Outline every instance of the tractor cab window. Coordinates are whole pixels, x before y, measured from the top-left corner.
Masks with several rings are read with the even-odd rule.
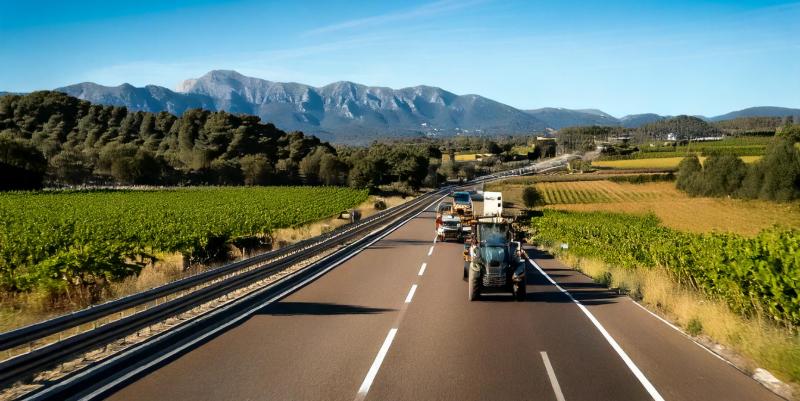
[[[487,246],[481,248],[479,252],[481,257],[486,265],[490,266],[494,266],[499,265],[506,262],[506,248],[502,246]]]
[[[496,224],[479,224],[479,238],[482,243],[490,245],[502,245],[508,242],[508,230],[506,225]]]

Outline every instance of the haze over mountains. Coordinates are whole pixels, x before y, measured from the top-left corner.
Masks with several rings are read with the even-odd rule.
[[[608,125],[634,128],[667,117],[654,114],[638,114],[617,118],[596,109],[576,110],[560,108],[544,108],[532,110],[521,110],[478,95],[457,95],[437,87],[421,86],[398,89],[383,87],[372,87],[344,81],[318,87],[295,83],[274,82],[245,76],[234,71],[214,70],[196,79],[188,79],[179,85],[177,91],[158,86],[150,85],[140,88],[127,84],[111,87],[90,83],[83,83],[55,89],[68,94],[95,103],[124,106],[130,109],[155,112],[164,111],[180,115],[188,109],[199,108],[257,115],[284,130],[298,130],[317,135],[326,140],[342,142],[367,142],[380,137],[398,136],[470,134],[526,134],[577,125]],[[800,109],[772,107],[756,107],[709,118],[714,121],[747,116],[769,116],[800,115]]]

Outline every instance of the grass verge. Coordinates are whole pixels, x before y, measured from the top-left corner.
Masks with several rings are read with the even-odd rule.
[[[790,329],[779,327],[760,317],[744,318],[731,311],[725,304],[707,297],[677,283],[663,268],[623,268],[612,266],[597,260],[576,257],[559,249],[549,249],[560,260],[608,287],[620,289],[652,311],[677,325],[699,342],[711,347],[740,368],[751,374],[758,367],[767,369],[792,387],[794,394],[800,394],[800,334]],[[718,343],[725,348],[712,347]]]

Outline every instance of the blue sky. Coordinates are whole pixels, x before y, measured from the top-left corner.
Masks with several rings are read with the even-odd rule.
[[[800,3],[773,1],[667,1],[546,1],[473,0],[340,2],[334,1],[122,1],[34,1],[0,0],[0,91],[44,90],[88,80],[110,86],[127,82],[137,86],[155,84],[173,88],[184,79],[199,76],[212,69],[234,69],[246,75],[277,81],[295,81],[319,86],[342,80],[397,88],[422,84],[442,87],[458,94],[476,93],[521,108],[556,107],[601,109],[617,116],[644,112],[715,115],[755,105],[800,107]]]

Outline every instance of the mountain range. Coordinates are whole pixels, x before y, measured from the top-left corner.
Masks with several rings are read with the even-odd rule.
[[[64,87],[55,90],[95,103],[124,106],[130,109],[155,112],[164,111],[179,115],[188,109],[199,108],[257,115],[284,130],[299,130],[335,142],[368,142],[379,137],[468,134],[524,134],[579,125],[607,125],[633,128],[669,117],[650,113],[616,118],[597,109],[574,110],[561,108],[543,108],[532,110],[521,110],[478,95],[457,95],[437,87],[420,86],[398,89],[375,87],[344,81],[318,87],[297,83],[274,82],[245,76],[234,71],[214,70],[199,78],[184,80],[175,91],[155,85],[137,87],[127,84],[111,87],[88,82]],[[776,107],[754,107],[706,119],[713,121],[749,116],[769,116],[800,115],[800,110]]]

